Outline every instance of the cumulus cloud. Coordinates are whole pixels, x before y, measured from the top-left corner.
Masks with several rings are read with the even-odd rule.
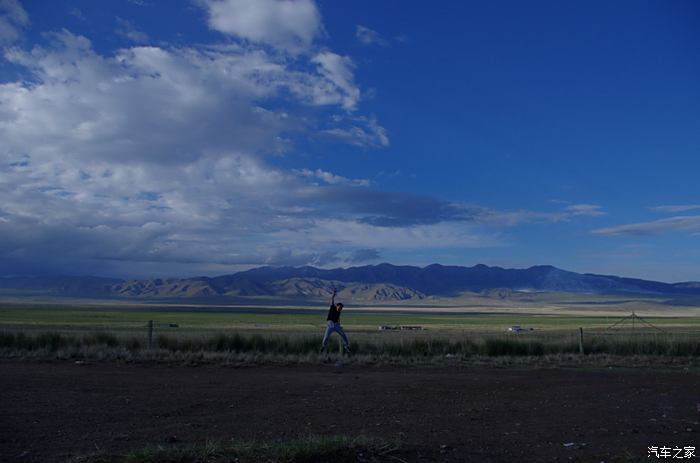
[[[285,147],[278,136],[297,122],[290,119],[285,112],[267,109],[256,103],[286,91],[308,105],[341,104],[346,95],[322,74],[289,69],[288,65],[261,51],[232,46],[223,47],[170,49],[155,47],[135,47],[119,51],[114,57],[96,55],[87,39],[64,31],[54,35],[54,48],[48,49],[36,48],[30,52],[12,50],[5,55],[8,60],[27,67],[35,76],[35,84],[10,83],[0,86],[0,98],[3,110],[0,126],[9,150],[21,153],[26,140],[31,138],[35,157],[40,152],[44,158],[69,152],[73,156],[126,161],[130,160],[186,162],[196,159],[202,152],[280,150]]]
[[[320,14],[313,0],[201,0],[207,10],[209,26],[213,29],[223,33],[239,37],[254,42],[268,45],[287,52],[298,53],[309,48],[314,40],[322,31],[321,19]]]
[[[0,214],[3,259],[30,261],[32,255],[66,260],[66,250],[73,260],[94,260],[238,264],[287,263],[304,255],[318,263],[330,257],[313,249],[306,253],[286,254],[264,237],[268,231],[312,226],[311,220],[303,214],[315,205],[304,205],[310,191],[327,185],[368,186],[367,180],[352,180],[321,169],[290,172],[271,167],[264,159],[265,154],[287,150],[286,134],[306,130],[285,108],[270,109],[262,105],[282,95],[309,106],[336,105],[341,108],[344,95],[315,65],[305,68],[259,49],[238,45],[174,48],[140,46],[120,50],[110,57],[96,53],[87,38],[63,31],[48,35],[52,46],[7,50],[5,58],[28,71],[28,80],[0,84],[0,138],[4,141],[0,153],[0,189],[4,199]]]
[[[237,29],[238,40],[216,45],[182,46],[131,46],[108,53],[97,53],[88,38],[64,30],[46,34],[46,46],[6,48],[4,58],[23,70],[23,79],[0,85],[0,273],[93,273],[125,275],[226,272],[237,266],[269,265],[327,265],[377,259],[381,248],[476,247],[498,245],[497,232],[483,232],[482,226],[506,227],[529,222],[555,220],[554,216],[528,211],[498,211],[446,201],[424,195],[382,191],[370,181],[314,167],[292,169],[279,167],[276,155],[293,152],[292,139],[321,135],[358,146],[387,147],[389,138],[375,117],[359,114],[360,93],[353,76],[354,65],[350,58],[327,51],[293,55],[279,52],[292,44],[310,45],[321,26],[311,21],[312,34],[283,39],[275,33],[258,39]],[[213,0],[205,3],[211,11],[240,3]],[[250,8],[280,7],[276,2],[260,1]],[[285,1],[281,8],[298,8],[299,4]],[[288,20],[274,16],[271,23]],[[260,47],[258,41],[278,48]],[[572,217],[572,211],[557,216]]]
[[[0,138],[4,139],[0,156],[0,192],[4,199],[0,212],[0,251],[6,271],[24,269],[128,269],[161,263],[168,268],[188,263],[202,269],[241,265],[340,263],[372,258],[374,254],[353,251],[377,248],[368,244],[392,241],[389,236],[401,236],[404,244],[417,237],[425,243],[442,241],[441,221],[465,221],[471,214],[463,207],[425,196],[379,191],[367,179],[353,179],[322,169],[284,170],[271,165],[264,154],[286,149],[281,140],[290,132],[306,130],[284,109],[267,109],[261,105],[282,93],[296,97],[297,104],[319,105],[314,87],[328,85],[329,74],[318,73],[313,66],[304,71],[263,50],[237,45],[179,48],[143,46],[125,48],[108,57],[95,52],[87,38],[64,31],[49,36],[52,46],[9,50],[5,57],[30,73],[27,81],[0,84]],[[446,242],[461,246],[482,245],[483,241],[463,234]],[[331,223],[338,225],[332,234],[315,234]]]
[[[13,50],[6,55],[9,60],[27,67],[35,76],[34,84],[11,83],[0,86],[0,101],[5,109],[0,124],[7,151],[20,154],[26,150],[27,141],[31,140],[32,158],[53,162],[66,156],[88,160],[127,161],[187,162],[197,159],[203,151],[237,150],[254,151],[263,148],[286,126],[283,116],[254,104],[254,100],[274,94],[279,87],[294,87],[294,91],[311,95],[313,89],[285,74],[283,66],[270,60],[263,53],[249,53],[244,50],[188,49],[167,50],[154,47],[136,47],[120,51],[116,56],[106,57],[95,54],[86,38],[63,32],[55,35],[55,49],[36,49],[29,53]]]
[[[10,44],[19,40],[23,33],[23,29],[29,24],[29,16],[17,0],[0,0],[0,45],[6,44]]]
[[[378,32],[367,27],[360,25],[356,25],[356,40],[363,45],[377,45],[385,47],[389,45],[389,41],[381,37],[381,36]]]
[[[616,226],[597,229],[592,232],[595,234],[607,236],[632,235],[652,235],[670,232],[677,232],[696,233],[700,232],[700,216],[677,216],[669,218],[654,221],[620,225]]]

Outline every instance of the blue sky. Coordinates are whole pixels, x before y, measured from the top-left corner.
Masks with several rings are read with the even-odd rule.
[[[375,263],[525,266],[548,264],[575,271],[616,274],[669,281],[700,280],[700,59],[700,6],[694,1],[479,2],[211,0],[0,1],[0,275],[85,274],[134,277],[216,275],[261,265],[349,266]]]

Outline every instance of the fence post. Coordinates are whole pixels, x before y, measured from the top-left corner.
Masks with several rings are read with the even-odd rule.
[[[152,348],[153,328],[153,320],[149,320],[148,323],[148,349],[150,349]]]
[[[579,329],[579,350],[581,355],[584,355],[583,338],[583,330],[581,326]]]

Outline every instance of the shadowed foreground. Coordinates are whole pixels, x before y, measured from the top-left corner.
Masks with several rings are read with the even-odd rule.
[[[0,461],[67,461],[73,456],[95,453],[115,455],[153,445],[203,444],[208,440],[255,439],[269,441],[291,439],[312,434],[380,437],[403,442],[397,456],[408,461],[614,461],[647,460],[647,446],[698,446],[700,425],[700,375],[697,371],[612,368],[603,370],[394,367],[274,366],[239,368],[215,366],[181,367],[106,364],[40,363],[3,361],[0,365]]]

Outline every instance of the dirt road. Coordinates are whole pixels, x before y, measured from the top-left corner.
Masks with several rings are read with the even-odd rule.
[[[630,457],[647,459],[649,446],[696,446],[700,443],[700,373],[680,370],[624,369],[529,369],[396,367],[272,366],[238,368],[213,366],[179,367],[107,364],[36,363],[4,361],[0,363],[0,461],[54,462],[65,461],[73,455],[99,450],[119,452],[152,444],[201,443],[208,439],[255,438],[282,439],[313,433],[379,436],[403,441],[404,453],[414,461],[592,461],[629,461]]]

